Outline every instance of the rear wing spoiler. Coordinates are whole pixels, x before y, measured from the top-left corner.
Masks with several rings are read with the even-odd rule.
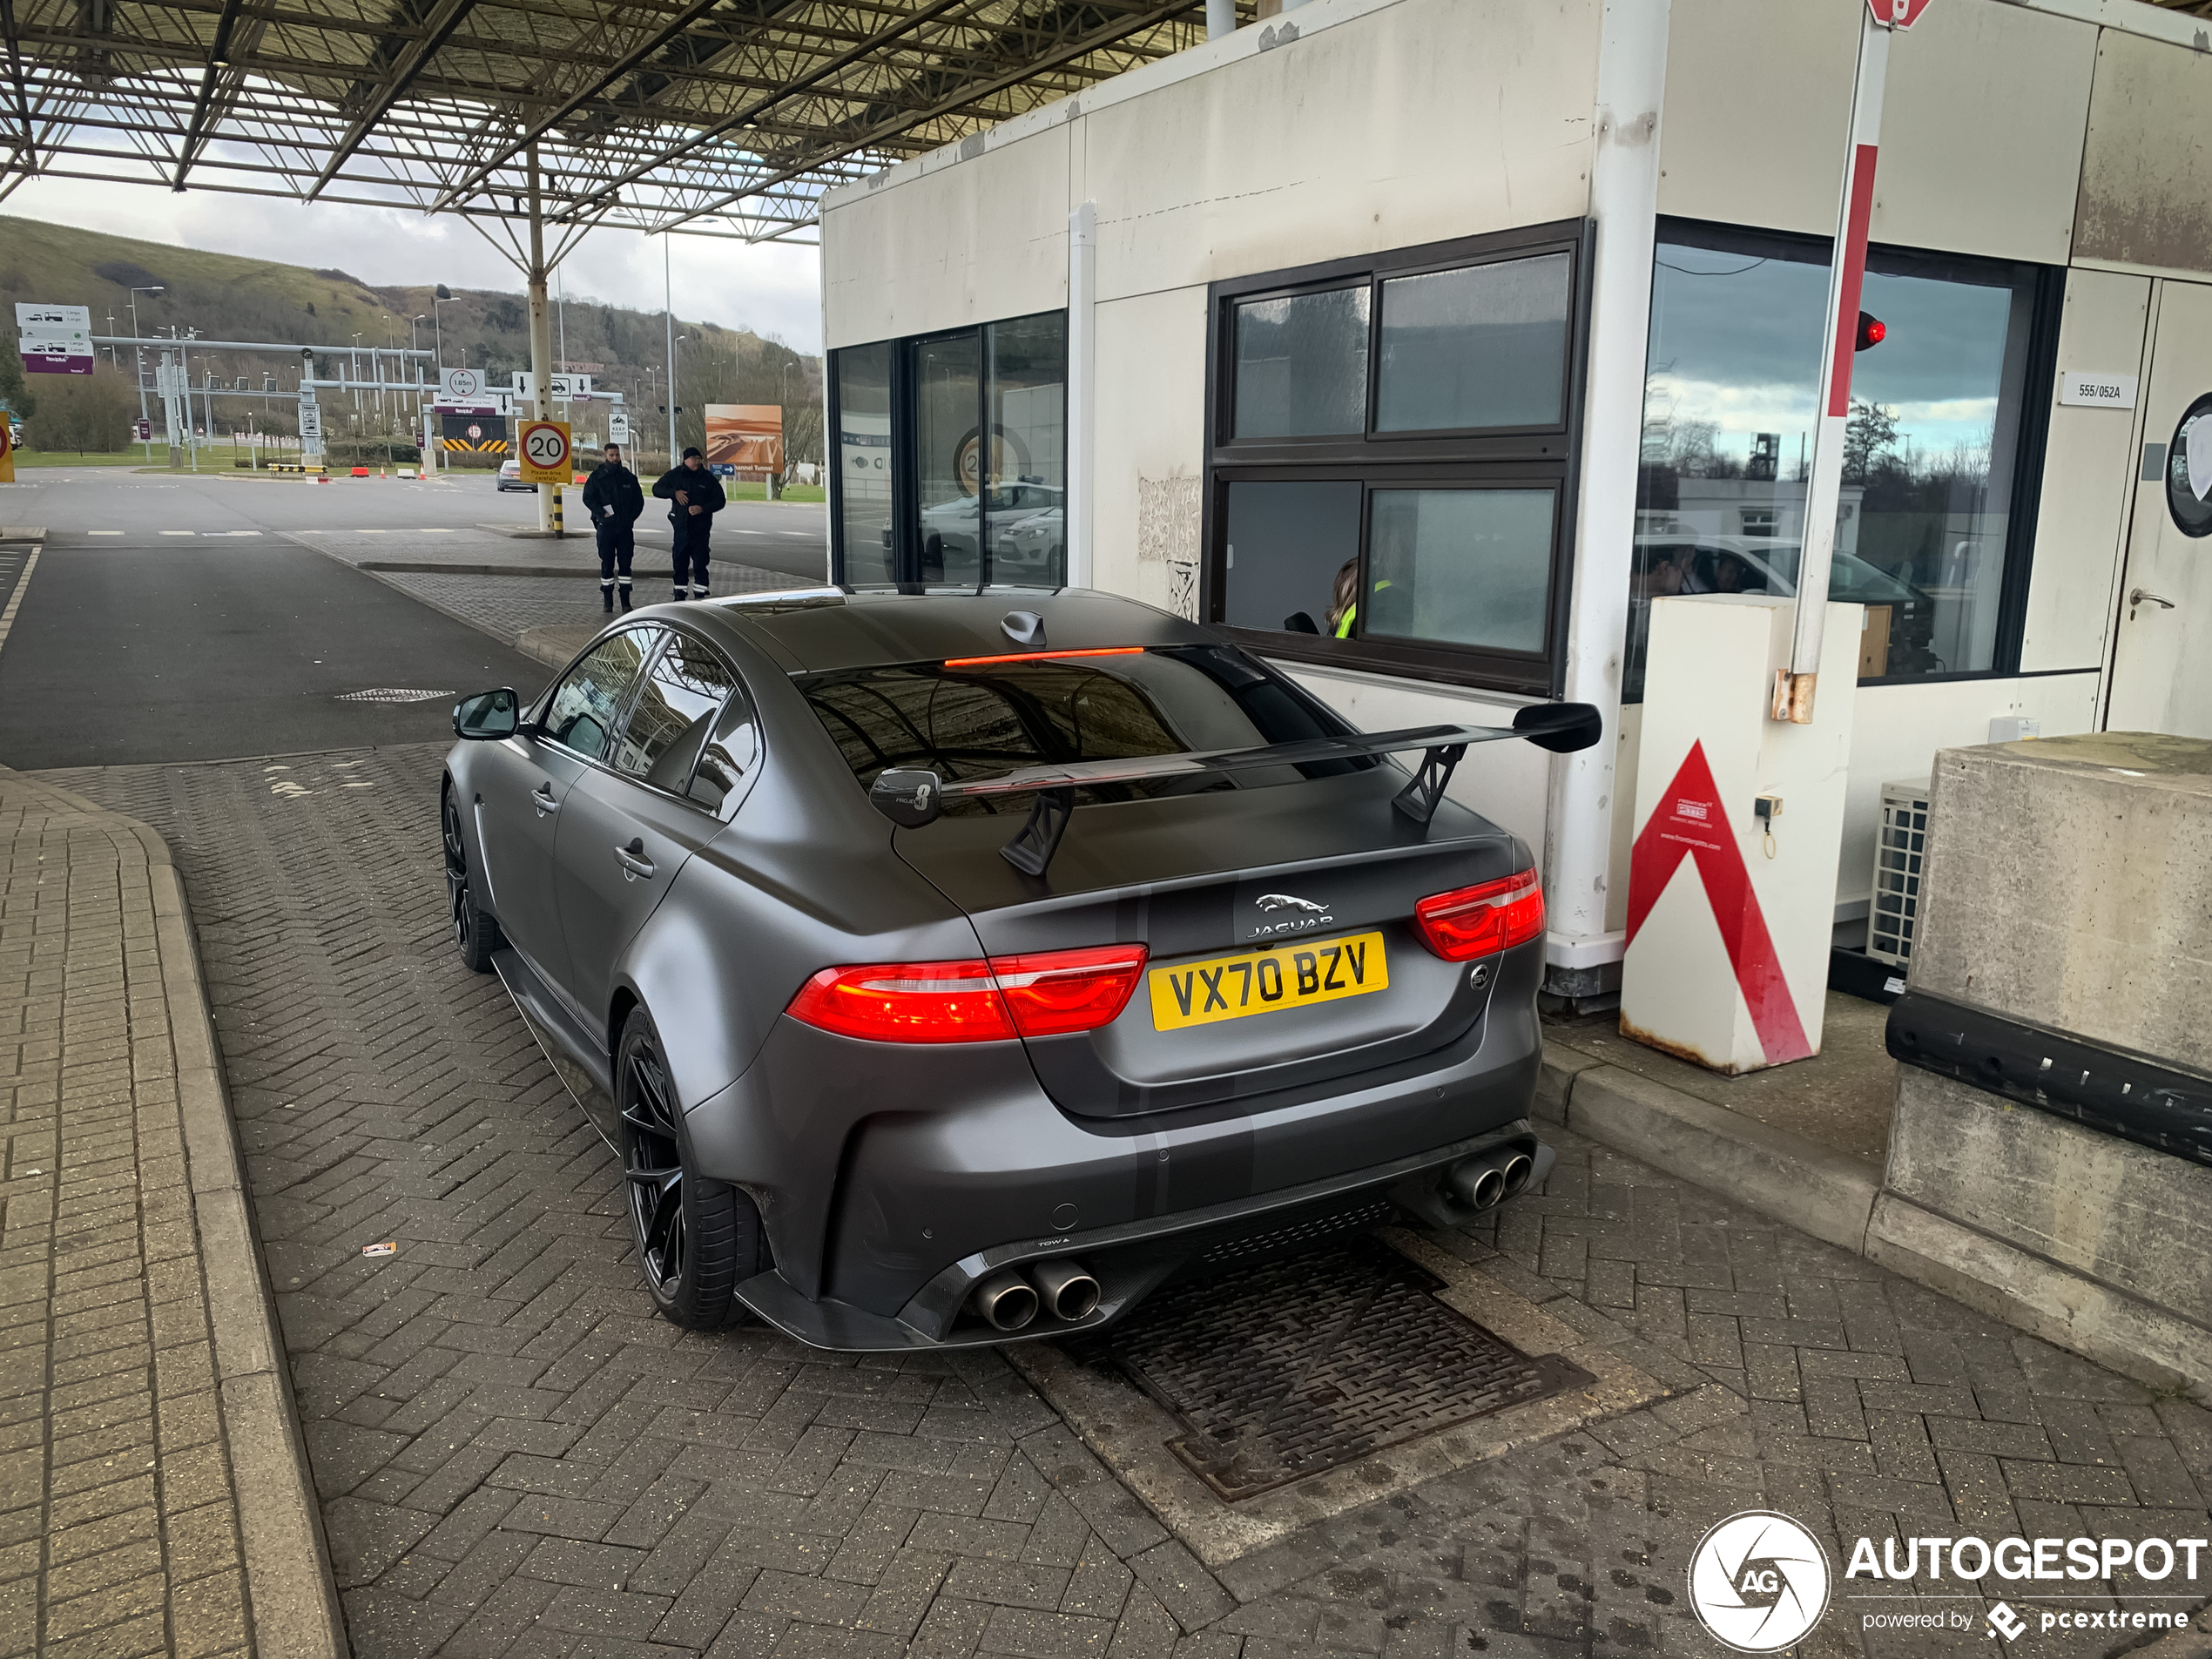
[[[1379,733],[1305,739],[1258,747],[1028,766],[991,779],[947,783],[927,770],[891,769],[880,773],[870,788],[870,802],[897,826],[917,829],[936,821],[947,800],[1035,792],[1036,800],[1023,829],[1001,849],[1002,858],[1025,874],[1040,877],[1049,867],[1072,814],[1076,790],[1092,786],[1297,765],[1422,749],[1426,752],[1414,776],[1393,801],[1393,808],[1420,825],[1431,821],[1457,764],[1471,744],[1522,738],[1554,752],[1574,752],[1596,745],[1602,734],[1602,717],[1592,705],[1561,703],[1527,705],[1517,711],[1511,727],[1435,725]]]

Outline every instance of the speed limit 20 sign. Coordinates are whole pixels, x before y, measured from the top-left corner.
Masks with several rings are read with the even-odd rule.
[[[546,420],[532,420],[521,422],[517,435],[517,452],[521,480],[536,484],[567,484],[572,477],[570,428],[568,422]]]

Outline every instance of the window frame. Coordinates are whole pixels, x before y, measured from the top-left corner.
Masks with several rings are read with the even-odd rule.
[[[729,654],[696,631],[669,622],[660,622],[662,638],[644,665],[623,714],[622,731],[626,737],[629,721],[635,717],[643,692],[673,643],[680,638],[705,651],[729,676],[731,689],[715,702],[707,732],[684,777],[684,789],[671,790],[649,781],[649,772],[631,772],[617,765],[602,766],[617,776],[667,799],[679,800],[711,816],[719,816],[688,795],[687,792],[705,745],[718,731],[733,696],[745,696],[747,706],[754,711],[756,724],[758,705],[752,701]]]
[[[1379,672],[1539,698],[1557,698],[1564,682],[1588,361],[1592,220],[1569,219],[1220,280],[1210,285],[1198,619],[1258,656]],[[1362,485],[1357,553],[1366,590],[1372,495],[1376,488],[1550,488],[1556,490],[1544,649],[1535,652],[1356,635],[1351,639],[1233,626],[1225,623],[1228,486],[1242,482],[1350,482]],[[1376,431],[1381,390],[1383,286],[1393,280],[1552,254],[1568,255],[1568,301],[1560,420],[1533,427]],[[1364,430],[1356,434],[1239,439],[1234,435],[1237,305],[1361,285],[1370,287]]]
[[[2030,267],[2037,273],[2027,339],[2013,468],[1991,667],[1929,674],[1888,675],[1858,679],[1859,686],[1905,686],[2021,678],[2025,630],[2052,411],[2055,402],[2058,354],[2068,267],[2045,263],[1887,243],[1869,243],[1866,268],[1873,273],[1884,260],[1923,267],[1929,276],[1952,280],[1941,267],[1957,270]],[[1654,240],[1655,286],[1657,258],[1669,241],[1712,253],[1796,260],[1826,272],[1832,256],[1832,237],[1662,214],[1656,220]]]
[[[625,731],[643,687],[671,640],[678,635],[710,651],[729,673],[734,695],[743,697],[752,713],[758,749],[753,765],[746,771],[743,788],[732,793],[740,801],[765,763],[767,743],[759,703],[729,652],[698,631],[670,618],[643,618],[624,624],[597,637],[563,668],[548,688],[532,719],[530,736],[572,759],[666,799],[676,801],[707,817],[727,822],[729,818],[683,792],[664,789],[599,757],[588,756],[553,737],[536,718],[548,711],[559,688],[591,653],[617,635],[652,631],[659,637],[644,658],[637,678],[624,697],[610,738],[618,738]],[[718,732],[732,698],[726,694],[717,705],[710,738]],[[687,786],[697,768],[697,756],[685,782]]]
[[[651,634],[664,637],[671,627],[666,622],[647,618],[626,623],[594,637],[562,671],[550,685],[531,721],[534,738],[558,750],[576,761],[599,768],[616,777],[629,777],[598,756],[588,755],[558,738],[542,721],[550,715],[562,687],[593,654],[611,640],[625,634]],[[607,731],[608,742],[616,742],[625,730],[635,699],[662,647],[661,637],[654,637],[642,655],[638,673],[620,700]]]
[[[835,586],[848,587],[842,446],[840,354],[881,346],[889,347],[891,588],[900,592],[1052,591],[1055,589],[1030,583],[1010,584],[991,580],[992,550],[986,544],[988,524],[983,505],[986,480],[980,473],[975,502],[978,517],[977,584],[923,580],[920,499],[921,478],[917,435],[918,353],[927,344],[966,335],[976,341],[978,368],[975,425],[980,442],[988,431],[996,354],[993,329],[1051,316],[1062,324],[1062,404],[1060,470],[1063,521],[1061,582],[1065,586],[1068,537],[1064,524],[1068,471],[1068,375],[1070,325],[1066,307],[1049,308],[882,339],[851,341],[826,353],[826,426],[840,451],[828,495],[830,532],[830,580]]]

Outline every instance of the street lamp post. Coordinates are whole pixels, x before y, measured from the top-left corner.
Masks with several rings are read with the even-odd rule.
[[[140,419],[142,423],[147,423],[149,420],[143,371],[143,347],[134,347],[135,370],[140,405]],[[158,294],[165,292],[165,286],[155,285],[148,287],[132,288],[128,298],[133,321],[133,337],[139,340],[145,337],[139,324],[136,306],[136,295],[141,292]],[[151,464],[151,436],[145,442],[147,463]]]

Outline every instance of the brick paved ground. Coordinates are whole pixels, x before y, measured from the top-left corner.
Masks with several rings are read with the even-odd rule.
[[[180,956],[190,949],[169,887],[158,885],[145,843],[117,818],[0,769],[0,1101],[6,1139],[0,1224],[0,1652],[111,1656],[247,1651],[250,1631],[241,1497],[262,1490],[239,1476],[239,1448],[250,1468],[289,1480],[304,1568],[314,1571],[296,1461],[279,1434],[254,1447],[233,1438],[276,1426],[254,1416],[230,1357],[258,1341],[266,1399],[278,1398],[264,1302],[240,1305],[238,1276],[255,1271],[232,1157],[222,1136],[204,1022],[195,998],[172,1014]],[[303,1645],[261,1642],[262,1651],[302,1651]],[[210,1306],[233,1323],[219,1338]],[[202,1253],[228,1242],[227,1264]]]
[[[435,815],[437,748],[424,746],[272,762],[52,775],[161,826],[185,867],[355,1650],[366,1659],[415,1655],[1087,1655],[1266,1659],[1293,1652],[1521,1656],[1719,1651],[1686,1615],[1682,1575],[1694,1540],[1730,1512],[1770,1505],[1842,1544],[1859,1534],[2206,1534],[2212,1413],[2139,1387],[1840,1253],[1571,1136],[1546,1190],[1442,1243],[1567,1323],[1607,1340],[1677,1392],[1666,1402],[1350,1513],[1210,1576],[995,1356],[856,1359],[814,1354],[758,1331],[686,1337],[648,1318],[619,1213],[615,1163],[561,1094],[494,981],[463,972],[445,940]],[[1961,1637],[1858,1635],[1856,1603],[1842,1603],[1805,1650],[1958,1653]],[[2105,1653],[2133,1639],[2051,1635],[2034,1652]],[[398,1255],[364,1261],[361,1245],[388,1238]],[[2084,1597],[2143,1586],[2064,1584]]]

